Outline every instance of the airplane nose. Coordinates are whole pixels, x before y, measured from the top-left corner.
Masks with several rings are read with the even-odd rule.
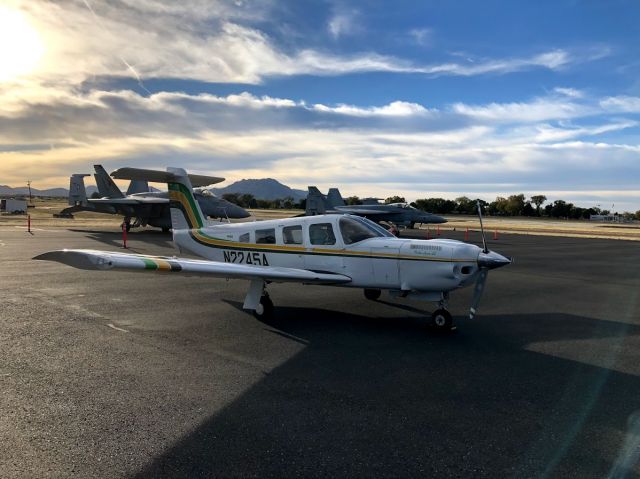
[[[233,210],[234,208],[235,217],[240,218],[245,218],[250,216],[250,213],[248,212],[244,209],[238,206],[234,206]]]
[[[489,251],[487,252],[480,252],[478,258],[477,262],[479,267],[484,268],[491,269],[495,269],[512,263],[513,259],[504,256],[500,254],[493,251]]]

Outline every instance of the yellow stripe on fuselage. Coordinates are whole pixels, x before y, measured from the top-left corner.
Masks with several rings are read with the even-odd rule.
[[[210,237],[204,234],[199,230],[194,229],[190,232],[200,241],[211,247],[223,247],[241,249],[258,249],[267,252],[277,253],[288,252],[294,252],[302,254],[309,253],[332,255],[341,255],[360,256],[370,258],[417,260],[443,262],[470,262],[470,259],[455,259],[406,255],[401,255],[393,253],[385,253],[340,249],[340,250],[324,248],[308,248],[297,246],[288,246],[269,244],[242,243],[228,240],[223,240]]]

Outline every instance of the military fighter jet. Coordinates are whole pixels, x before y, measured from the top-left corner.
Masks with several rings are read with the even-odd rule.
[[[362,288],[367,299],[377,300],[384,289],[397,298],[412,298],[438,303],[438,308],[432,315],[432,324],[436,329],[449,330],[452,326],[452,317],[447,308],[450,292],[476,283],[469,316],[475,315],[489,271],[511,263],[511,259],[489,250],[483,237],[483,247],[447,239],[421,240],[395,238],[372,221],[353,215],[323,215],[230,224],[208,223],[192,193],[192,187],[186,172],[179,168],[167,168],[167,172],[157,172],[155,180],[164,179],[168,184],[174,242],[180,251],[194,254],[202,259],[127,254],[113,251],[79,250],[53,251],[39,255],[35,259],[55,261],[81,269],[100,270],[156,271],[179,275],[247,279],[250,283],[243,307],[259,317],[273,314],[273,303],[265,290],[269,282],[292,282]]]
[[[95,165],[95,178],[101,198],[87,198],[84,182],[84,177],[89,175],[77,174],[71,175],[70,184],[69,203],[72,207],[64,209],[60,214],[66,214],[78,211],[91,211],[112,214],[118,214],[124,216],[124,224],[128,232],[133,227],[149,225],[160,228],[166,233],[171,227],[168,192],[158,191],[149,191],[148,182],[153,180],[153,175],[147,179],[143,175],[132,179],[126,195],[124,195],[101,165]],[[224,178],[210,177],[203,177],[199,175],[189,175],[193,182],[200,187],[193,189],[193,194],[205,216],[213,218],[245,218],[251,215],[241,207],[216,196],[203,186],[224,181]],[[128,169],[124,168],[113,173],[117,177],[126,176]],[[148,170],[137,170],[139,175]]]
[[[399,226],[413,228],[416,223],[446,223],[446,219],[441,217],[415,208],[405,203],[381,204],[369,201],[363,205],[346,205],[338,189],[330,188],[326,196],[321,193],[316,186],[309,186],[305,213],[306,217],[321,214],[350,214],[365,217],[377,223],[386,222]]]

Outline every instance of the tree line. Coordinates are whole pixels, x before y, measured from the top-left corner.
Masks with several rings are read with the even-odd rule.
[[[591,215],[607,215],[612,213],[608,210],[597,207],[584,208],[562,200],[557,200],[547,203],[546,195],[534,195],[528,198],[523,194],[517,194],[506,197],[497,197],[495,201],[490,202],[480,199],[474,199],[464,196],[452,200],[441,198],[423,198],[410,203],[413,207],[432,213],[449,215],[456,214],[477,215],[477,203],[479,202],[483,213],[492,216],[510,216],[543,217],[575,219],[589,219]],[[297,201],[290,197],[272,200],[265,200],[257,199],[251,194],[226,193],[221,197],[244,208],[261,209],[306,209],[306,200]],[[363,205],[363,200],[356,196],[351,196],[344,199],[346,205]],[[405,198],[400,196],[391,196],[384,200],[384,204],[399,203],[406,203]],[[625,212],[620,215],[626,218],[640,220],[640,209],[634,213]]]

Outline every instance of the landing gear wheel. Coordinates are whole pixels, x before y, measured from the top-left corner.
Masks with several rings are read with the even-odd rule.
[[[364,295],[366,299],[372,300],[376,300],[380,298],[381,294],[381,290],[377,289],[364,289]]]
[[[445,309],[439,309],[434,311],[431,318],[431,326],[435,328],[438,331],[451,331],[452,329],[453,319],[450,313]]]
[[[264,295],[260,298],[260,302],[257,307],[253,312],[254,316],[259,319],[269,318],[273,316],[274,306],[272,301],[268,295]]]

